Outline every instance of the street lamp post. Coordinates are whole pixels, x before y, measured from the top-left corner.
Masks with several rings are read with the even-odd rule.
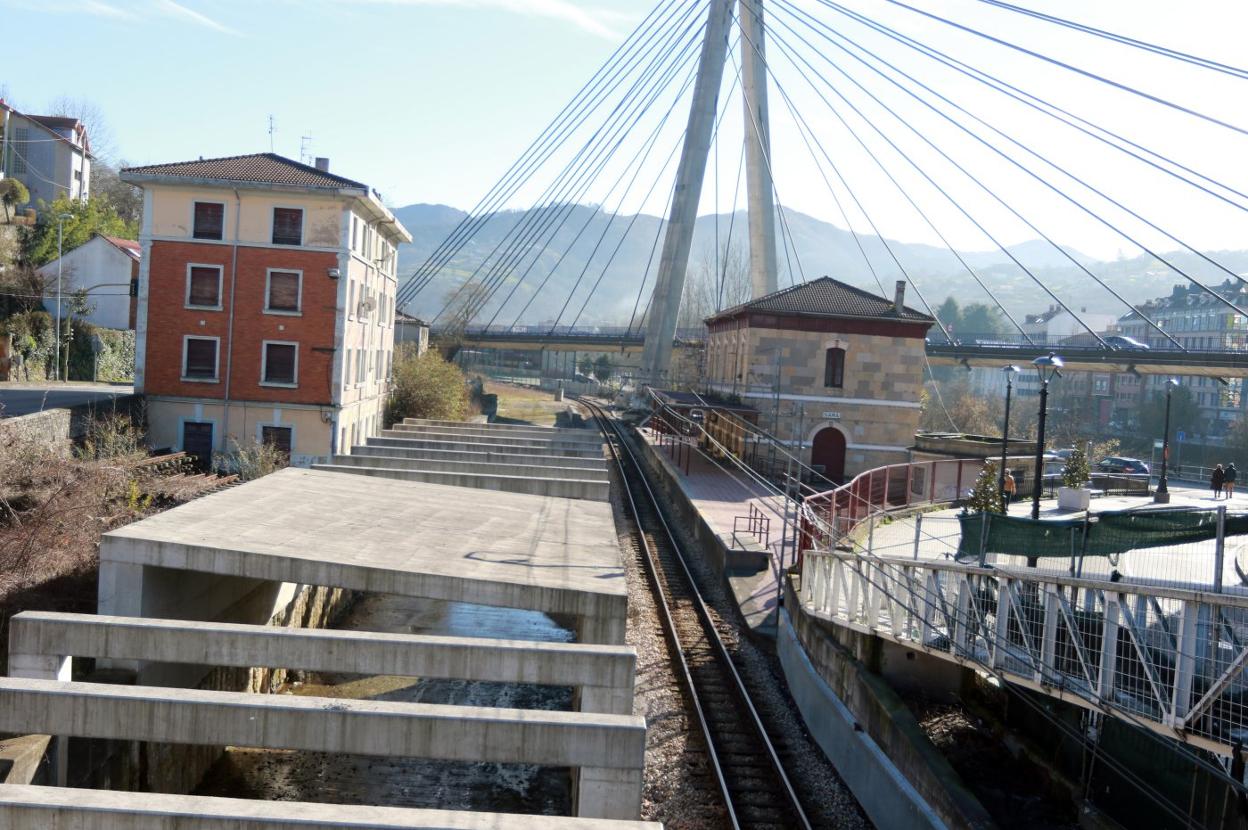
[[[1009,506],[1007,495],[1005,491],[1005,479],[1008,449],[1008,438],[1013,378],[1020,370],[1016,365],[1006,365],[1002,370],[1005,374],[1007,386],[1006,391],[1001,458],[998,487],[1007,514]]]
[[[1162,466],[1158,486],[1154,495],[1154,503],[1168,504],[1170,500],[1167,474],[1169,447],[1171,404],[1172,391],[1180,384],[1173,377],[1166,380],[1166,403],[1163,434]]]
[[[72,214],[62,213],[57,216],[58,230],[58,253],[56,315],[56,327],[55,331],[56,351],[54,373],[54,380],[65,380],[61,375],[61,343],[62,337],[61,326],[63,250],[63,224],[66,219],[72,219]]]
[[[1051,380],[1059,376],[1063,363],[1062,359],[1051,352],[1049,355],[1036,358],[1033,363],[1039,373],[1040,383],[1040,395],[1037,445],[1035,457],[1034,479],[1031,516],[1033,520],[1039,520],[1040,504],[1043,481],[1043,464],[1048,387]],[[1028,564],[1034,567],[1035,560],[1029,557]]]

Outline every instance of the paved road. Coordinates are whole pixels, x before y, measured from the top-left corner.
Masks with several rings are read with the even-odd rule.
[[[52,385],[14,385],[2,384],[0,388],[0,417],[12,417],[29,414],[46,409],[69,407],[85,403],[105,401],[134,393],[131,386],[94,385],[86,384]]]

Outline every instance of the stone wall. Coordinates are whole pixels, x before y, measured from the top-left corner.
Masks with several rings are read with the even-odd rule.
[[[86,435],[90,423],[97,418],[115,412],[141,416],[143,409],[143,396],[128,395],[98,404],[84,404],[68,408],[54,408],[26,415],[0,419],[0,445],[16,439],[31,439],[68,451],[72,444]]]

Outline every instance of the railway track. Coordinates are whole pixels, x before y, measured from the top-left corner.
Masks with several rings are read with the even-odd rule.
[[[708,749],[709,766],[716,779],[732,827],[747,830],[773,830],[812,827],[758,710],[725,642],[721,626],[704,601],[687,564],[679,540],[668,525],[621,426],[592,401],[578,399],[599,423],[625,486],[624,505],[633,522],[669,646],[677,658],[676,673],[687,694]]]

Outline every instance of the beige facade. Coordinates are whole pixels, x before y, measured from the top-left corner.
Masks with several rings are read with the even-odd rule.
[[[802,460],[825,469],[832,478],[848,477],[870,468],[908,461],[920,419],[925,335],[930,319],[907,309],[904,317],[891,310],[900,306],[900,296],[892,303],[825,278],[772,296],[784,298],[785,306],[774,312],[765,297],[709,319],[705,365],[710,387],[760,411],[759,425],[788,445],[801,448]],[[856,314],[821,313],[819,309],[835,308],[839,301]],[[803,311],[802,303],[808,301],[812,311]]]

